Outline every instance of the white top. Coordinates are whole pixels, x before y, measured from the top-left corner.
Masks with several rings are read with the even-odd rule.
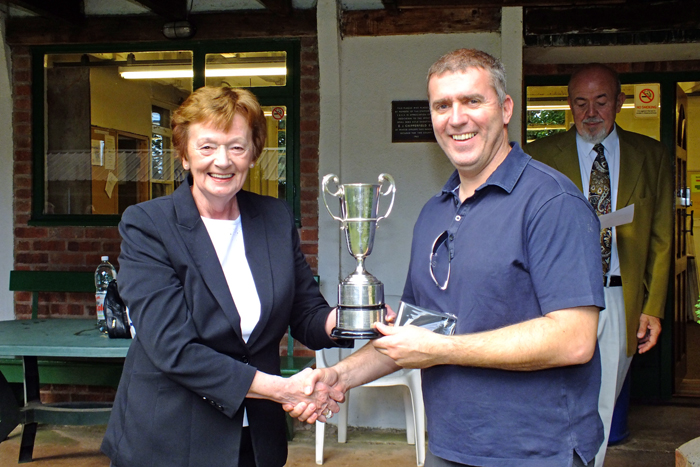
[[[240,317],[242,337],[246,343],[260,318],[261,307],[259,298],[250,268],[245,253],[244,239],[240,217],[235,220],[220,220],[201,217],[211,239],[218,257],[233,299]]]
[[[616,210],[617,193],[619,184],[620,160],[620,155],[619,140],[615,126],[611,132],[601,143],[604,148],[604,154],[610,171],[611,193],[611,212]],[[577,133],[576,138],[583,193],[588,198],[591,170],[597,154],[593,149],[594,145],[583,140]],[[620,268],[616,237],[616,230],[613,226],[612,233],[612,239],[610,269],[608,275],[620,275]]]

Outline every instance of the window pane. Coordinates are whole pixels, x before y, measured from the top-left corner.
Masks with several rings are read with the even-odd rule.
[[[155,193],[171,193],[181,174],[177,162],[172,160],[169,131],[169,115],[192,91],[192,54],[188,51],[69,54],[46,54],[45,59],[45,116],[46,126],[45,203],[44,214],[119,214],[129,205],[152,198]],[[153,145],[154,134],[161,139]],[[154,167],[158,169],[155,179],[152,175]],[[153,183],[160,185],[153,190]]]
[[[286,61],[286,52],[247,52],[243,53],[227,53],[207,54],[205,71],[206,85],[217,86],[242,87],[256,87],[285,86],[287,74]]]
[[[569,129],[573,122],[567,101],[567,86],[529,86],[527,89],[527,129],[526,138],[528,142],[557,133],[565,131]]]
[[[254,168],[250,170],[244,189],[261,194],[286,199],[286,135],[287,107],[281,106],[262,106],[267,122],[267,137],[264,149]]]

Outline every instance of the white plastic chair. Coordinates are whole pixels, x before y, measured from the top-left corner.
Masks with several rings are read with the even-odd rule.
[[[408,386],[409,394],[404,393],[404,400],[406,423],[407,444],[415,444],[416,448],[417,466],[423,466],[425,459],[425,415],[421,383],[420,369],[403,369],[362,386],[367,387]],[[345,443],[347,439],[348,409],[351,391],[347,391],[345,403],[340,404],[340,410],[338,414],[338,443]],[[322,465],[324,444],[325,424],[317,421],[315,439],[316,443],[316,464]],[[316,351],[316,364],[319,369],[329,366],[325,357],[325,352],[337,352],[340,356],[339,349]],[[358,341],[356,348],[362,347]]]

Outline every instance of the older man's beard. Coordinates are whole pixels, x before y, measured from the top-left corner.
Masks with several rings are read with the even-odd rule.
[[[591,144],[598,144],[602,142],[608,135],[607,128],[603,125],[598,132],[592,134],[588,132],[584,132],[584,133],[580,135],[583,140]],[[593,123],[604,123],[604,119],[593,117],[582,120],[582,124]]]

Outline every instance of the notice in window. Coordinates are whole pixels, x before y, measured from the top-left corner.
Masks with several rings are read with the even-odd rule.
[[[105,191],[107,195],[111,200],[113,192],[113,191],[118,181],[117,177],[114,173],[110,171],[108,174],[107,179],[105,186]]]
[[[104,162],[104,141],[92,139],[91,142],[91,164],[94,166],[103,166]]]
[[[392,101],[392,142],[436,142],[433,131],[428,102],[426,99],[421,101]]]
[[[112,135],[105,135],[105,163],[104,167],[108,170],[115,170],[116,166],[116,138]]]

